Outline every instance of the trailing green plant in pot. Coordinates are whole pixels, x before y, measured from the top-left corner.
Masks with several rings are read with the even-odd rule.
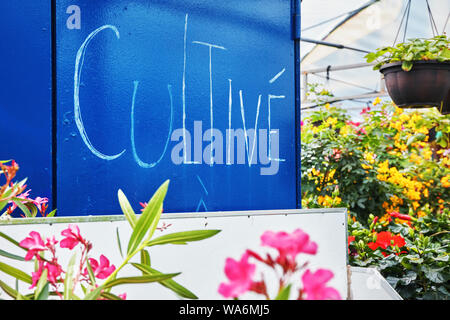
[[[403,108],[422,108],[437,107],[440,112],[444,114],[449,112],[448,98],[447,97],[450,91],[450,40],[445,34],[428,39],[422,39],[418,38],[409,40],[391,47],[383,47],[365,56],[368,63],[377,62],[373,70],[379,70],[384,76],[386,87],[390,96],[396,105]]]

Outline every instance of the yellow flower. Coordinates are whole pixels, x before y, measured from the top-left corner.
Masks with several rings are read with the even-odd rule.
[[[373,103],[374,106],[379,105],[377,104],[381,103],[381,99],[378,97],[376,97]]]
[[[333,117],[329,117],[326,121],[325,123],[329,126],[332,127],[339,121],[337,119]]]
[[[449,188],[450,186],[450,175],[449,175],[442,177],[441,182],[442,186],[445,188]]]
[[[347,125],[343,126],[340,130],[340,134],[345,137],[346,136],[347,136],[350,131],[350,127]]]
[[[417,215],[419,218],[422,217],[426,216],[427,214],[423,211],[419,211],[418,210]]]
[[[423,151],[423,158],[426,160],[431,160],[432,155],[432,151],[429,149],[427,149]]]

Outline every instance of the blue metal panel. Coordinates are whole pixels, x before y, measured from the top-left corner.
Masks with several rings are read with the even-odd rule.
[[[14,159],[20,164],[18,179],[28,177],[28,187],[32,189],[31,197],[39,196],[51,198],[52,192],[51,184],[52,168],[51,148],[52,144],[52,114],[51,109],[52,103],[51,84],[51,12],[50,1],[20,0],[22,1],[0,1],[0,29],[2,33],[0,56],[0,139],[0,159]]]
[[[296,208],[297,199],[297,150],[295,85],[296,61],[291,22],[292,18],[291,1],[281,0],[242,1],[186,0],[169,1],[165,0],[107,0],[101,1],[79,0],[56,0],[57,56],[57,181],[59,215],[113,214],[119,212],[116,194],[120,187],[134,204],[146,200],[165,179],[172,179],[164,210],[170,212]],[[276,130],[279,130],[279,157],[275,155],[276,144],[272,143],[272,158],[281,158],[262,165],[258,146],[253,154],[257,162],[249,166],[248,159],[252,153],[250,134],[243,164],[227,164],[226,129],[255,129],[256,118],[258,129],[272,130],[271,141],[276,141]],[[223,145],[220,140],[202,142],[196,132],[203,132],[212,127],[223,133]],[[178,165],[171,155],[177,147],[189,147],[188,132],[191,136],[191,154],[182,154],[182,163]],[[207,164],[211,157],[210,145],[223,150],[222,163]],[[271,165],[280,167],[274,175],[262,175],[262,169]],[[197,121],[203,125],[201,130],[193,124]],[[235,146],[234,162],[238,151]]]

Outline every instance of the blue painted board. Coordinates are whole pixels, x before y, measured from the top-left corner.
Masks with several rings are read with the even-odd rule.
[[[123,0],[56,0],[57,102],[57,201],[60,215],[116,214],[120,212],[116,194],[121,187],[137,211],[140,203],[147,200],[164,180],[171,179],[164,212],[270,209],[296,208],[297,198],[295,114],[295,55],[291,23],[291,0],[240,1],[186,0],[169,1]],[[227,130],[238,136],[232,148]],[[257,135],[254,139],[250,129],[256,129]]]
[[[36,1],[32,0],[10,1],[0,1],[0,28],[2,35],[0,54],[0,160],[14,159],[19,163],[20,169],[16,178],[21,179],[28,177],[27,185],[31,190],[31,197],[48,197],[51,202],[52,188],[52,95],[51,87],[52,83],[51,48],[51,10],[50,1]]]

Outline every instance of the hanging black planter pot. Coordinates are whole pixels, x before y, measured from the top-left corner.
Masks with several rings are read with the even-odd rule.
[[[433,59],[428,61],[414,61],[413,68],[409,71],[402,70],[402,62],[396,62],[383,65],[380,70],[384,77],[387,90],[391,98],[398,107],[407,108],[423,108],[436,107],[440,110],[443,103],[445,104],[444,100],[447,99],[447,108],[441,112],[448,111],[449,98],[448,94],[450,91],[450,61],[440,62]]]

